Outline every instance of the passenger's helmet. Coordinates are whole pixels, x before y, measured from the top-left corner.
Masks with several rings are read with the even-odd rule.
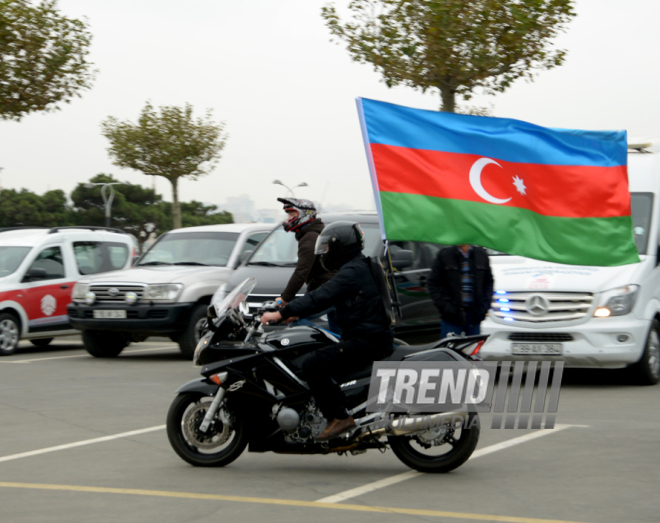
[[[359,224],[357,223],[345,221],[339,221],[327,225],[318,237],[315,248],[315,254],[320,256],[320,261],[324,268],[329,271],[333,271],[339,269],[342,265],[351,260],[361,253],[365,245],[364,233]]]
[[[289,198],[278,198],[278,200],[284,204],[284,210],[288,212],[288,211],[292,210],[296,212],[295,216],[283,222],[284,229],[288,232],[296,232],[305,225],[316,219],[316,209],[313,202],[305,199]]]

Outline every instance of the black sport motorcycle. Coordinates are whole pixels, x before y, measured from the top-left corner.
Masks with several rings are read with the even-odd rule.
[[[213,302],[209,307],[208,331],[201,337],[194,354],[194,365],[201,365],[202,378],[190,382],[179,389],[167,415],[167,434],[172,447],[182,459],[195,466],[224,466],[236,460],[249,444],[249,451],[301,454],[360,454],[370,449],[386,450],[388,446],[405,465],[422,472],[448,472],[462,465],[474,451],[480,435],[477,412],[449,412],[418,416],[412,414],[366,413],[371,366],[345,377],[341,387],[346,396],[350,414],[355,418],[356,426],[330,441],[316,442],[313,437],[325,429],[327,422],[317,407],[307,385],[302,379],[301,364],[309,353],[338,340],[332,333],[318,327],[298,326],[265,333],[259,319],[264,312],[276,310],[275,303],[267,303],[250,318],[246,298],[257,283],[250,277],[224,299]],[[397,340],[394,352],[387,361],[461,361],[470,366],[470,361],[478,360],[478,351],[488,336],[477,336],[448,338],[429,345],[410,346]]]

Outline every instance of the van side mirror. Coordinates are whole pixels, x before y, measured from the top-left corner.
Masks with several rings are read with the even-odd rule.
[[[238,265],[242,265],[245,261],[247,261],[254,251],[255,250],[246,250],[241,253],[239,257],[238,264]]]
[[[413,260],[414,256],[412,251],[408,250],[398,250],[391,255],[392,263],[395,269],[399,270],[413,266]]]
[[[47,273],[45,269],[41,268],[30,268],[25,275],[22,282],[30,282],[30,281],[46,279],[47,277]]]

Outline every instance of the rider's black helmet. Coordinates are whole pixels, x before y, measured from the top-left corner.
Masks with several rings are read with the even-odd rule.
[[[327,225],[317,239],[315,250],[315,254],[320,256],[321,263],[326,270],[331,271],[337,270],[345,263],[351,260],[361,253],[365,244],[364,233],[359,224],[354,222],[340,221]]]

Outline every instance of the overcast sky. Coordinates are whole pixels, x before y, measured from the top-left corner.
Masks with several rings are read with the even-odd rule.
[[[107,141],[101,136],[99,123],[109,115],[134,121],[148,99],[156,106],[191,103],[198,115],[212,107],[215,118],[226,122],[229,139],[217,168],[205,178],[180,183],[181,201],[195,200],[222,205],[228,197],[248,193],[260,208],[279,208],[276,198],[284,195],[284,189],[271,183],[276,178],[291,186],[305,181],[310,187],[296,190],[296,195],[329,204],[345,204],[355,208],[373,208],[373,199],[354,99],[359,96],[426,109],[439,108],[439,96],[402,87],[388,90],[370,66],[353,63],[343,46],[332,43],[319,12],[325,0],[261,0],[239,1],[201,0],[59,0],[59,9],[69,17],[87,17],[93,34],[91,60],[99,71],[94,87],[56,113],[34,114],[17,123],[0,121],[0,185],[4,188],[27,188],[40,194],[49,189],[62,189],[66,192],[98,173],[110,173],[121,180],[151,186],[151,179],[137,172],[113,166],[106,153]],[[534,83],[519,81],[503,95],[474,98],[474,105],[491,105],[491,115],[515,118],[550,127],[593,129],[626,129],[631,136],[660,136],[660,67],[656,61],[660,47],[660,0],[576,0],[577,17],[568,25],[568,31],[557,39],[558,46],[569,50],[564,66],[539,73]],[[157,182],[157,191],[171,200],[170,183],[161,178]],[[337,0],[339,8],[349,0]]]

